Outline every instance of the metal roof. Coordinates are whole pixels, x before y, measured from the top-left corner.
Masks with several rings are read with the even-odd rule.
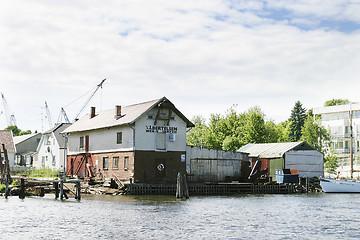
[[[187,127],[193,127],[194,125],[178,110],[175,107],[166,97],[142,103],[122,107],[121,112],[122,116],[119,118],[115,118],[115,110],[113,109],[103,111],[98,113],[91,119],[88,114],[72,124],[72,125],[63,131],[63,133],[80,132],[111,127],[118,126],[126,124],[132,124],[149,111],[158,105],[164,102],[169,103],[173,107],[173,111],[187,123]]]
[[[305,150],[313,150],[315,149],[305,142],[289,142],[285,143],[269,143],[253,144],[251,143],[244,146],[238,150],[236,151],[239,152],[249,153],[249,157],[270,158],[278,158],[283,157],[284,154],[289,151],[292,150],[300,149]]]
[[[15,145],[16,145],[29,139],[35,136],[39,135],[39,137],[41,137],[41,133],[32,133],[34,134],[29,134],[18,136],[14,136],[13,138]]]

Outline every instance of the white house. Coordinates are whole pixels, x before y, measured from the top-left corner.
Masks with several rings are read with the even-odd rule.
[[[68,143],[67,174],[72,176],[89,177],[99,174],[109,178],[115,178],[126,181],[131,179],[137,182],[167,182],[176,181],[177,172],[186,172],[186,128],[194,126],[167,98],[163,98],[123,107],[117,106],[112,109],[96,113],[95,108],[91,108],[91,112],[74,123],[62,132],[68,134]]]
[[[64,151],[65,139],[61,132],[72,124],[68,123],[62,123],[57,125],[53,128],[45,132],[42,136],[39,144],[37,148],[38,155],[37,162],[34,162],[33,165],[38,168],[61,169],[64,165],[65,160]]]

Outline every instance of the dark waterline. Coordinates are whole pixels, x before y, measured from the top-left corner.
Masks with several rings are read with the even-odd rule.
[[[244,195],[221,197],[192,197],[187,200],[178,200],[172,196],[123,196],[87,195],[79,202],[73,199],[62,202],[54,199],[54,195],[47,195],[43,198],[28,198],[21,200],[17,197],[12,197],[8,199],[0,198],[0,239],[360,239],[360,195],[354,194],[304,194],[300,195]]]

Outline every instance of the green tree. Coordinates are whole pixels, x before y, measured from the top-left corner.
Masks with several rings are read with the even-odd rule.
[[[302,133],[301,140],[306,142],[312,146],[317,150],[321,152],[325,153],[327,148],[329,147],[330,137],[330,133],[327,129],[322,126],[319,120],[320,119],[314,119],[314,118],[311,112],[310,111],[307,115],[304,125],[301,132]]]
[[[276,142],[287,142],[289,141],[290,127],[290,123],[289,121],[285,121],[276,125],[277,132],[278,138]]]
[[[280,137],[281,133],[278,127],[271,121],[266,121],[265,116],[259,107],[253,107],[247,111],[239,114],[232,108],[229,109],[224,116],[219,114],[212,114],[207,125],[204,119],[198,116],[193,119],[195,127],[188,131],[187,136],[187,144],[194,146],[201,146],[214,149],[234,151],[238,149],[242,146],[249,143],[254,143],[277,142]]]
[[[330,100],[329,100],[324,103],[324,107],[330,106],[341,105],[349,104],[351,102],[347,99],[332,99]]]
[[[302,129],[302,136],[300,140],[305,141],[316,149],[324,154],[324,166],[327,172],[331,173],[335,173],[336,169],[339,165],[338,162],[338,158],[334,152],[334,150],[330,148],[331,133],[325,128],[321,125],[320,119],[314,119],[311,109],[307,115],[304,125]]]
[[[306,116],[306,109],[303,107],[301,102],[299,101],[297,101],[291,112],[291,115],[289,119],[290,124],[289,129],[289,140],[292,141],[299,141],[301,137],[301,130],[304,124],[304,123]]]
[[[13,134],[13,136],[19,136],[33,133],[30,131],[32,130],[23,131],[20,129],[15,125],[13,126],[9,126],[6,128],[4,129],[7,130],[11,130]]]
[[[8,126],[7,128],[4,129],[7,130],[11,130],[13,134],[13,136],[19,136],[19,135],[21,131],[16,125],[12,126]]]
[[[250,143],[265,143],[267,138],[267,134],[268,134],[265,124],[264,115],[259,107],[252,107],[246,114],[246,123],[243,128],[242,130],[244,134],[242,141],[243,145]]]
[[[205,119],[201,116],[200,115],[193,117],[192,122],[194,123],[195,127],[192,127],[194,128],[188,130],[187,137],[187,144],[193,146],[202,146],[205,144],[205,140],[204,136],[207,130],[207,127],[205,123]]]
[[[324,166],[327,172],[332,174],[336,174],[336,169],[339,167],[338,158],[334,150],[330,150],[325,156],[324,161]]]

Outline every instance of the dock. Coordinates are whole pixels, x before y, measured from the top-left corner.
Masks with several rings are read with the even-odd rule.
[[[194,183],[189,183],[188,186],[189,196],[206,195],[222,195],[245,194],[289,194],[304,193],[303,185],[297,184],[264,184],[242,183],[206,183],[202,184]],[[133,195],[176,195],[177,185],[175,184],[125,184],[128,190],[128,194]]]

